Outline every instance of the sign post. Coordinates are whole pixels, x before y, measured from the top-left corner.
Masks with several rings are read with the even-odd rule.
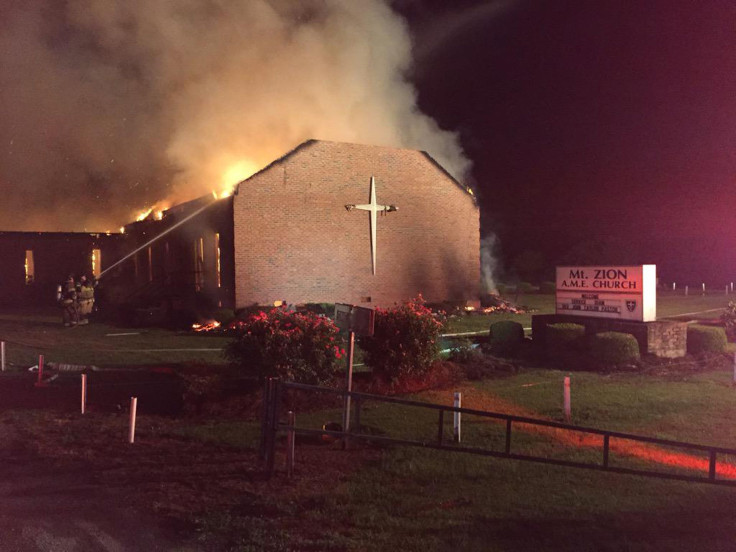
[[[347,434],[350,428],[351,399],[349,395],[352,389],[353,364],[355,335],[365,336],[369,336],[373,335],[374,327],[374,313],[373,309],[338,303],[335,306],[335,324],[342,330],[348,331],[348,348],[346,372],[346,393],[344,401],[343,420],[343,432],[346,436],[342,443],[347,443]]]

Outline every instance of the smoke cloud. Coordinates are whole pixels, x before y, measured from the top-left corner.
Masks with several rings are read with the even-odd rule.
[[[481,281],[481,289],[483,294],[498,294],[497,286],[495,281],[498,264],[497,258],[495,254],[498,243],[498,237],[494,234],[490,234],[480,241]]]
[[[406,23],[382,0],[250,0],[244,3],[215,0],[5,0],[0,5],[0,175],[1,230],[113,230],[132,219],[135,212],[160,201],[180,202],[231,186],[309,138],[425,149],[459,179],[469,167],[455,134],[441,130],[432,119],[418,111],[415,88],[404,78],[412,64],[412,44]]]

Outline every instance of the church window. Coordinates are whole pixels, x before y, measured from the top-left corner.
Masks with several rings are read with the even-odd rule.
[[[148,280],[149,282],[153,281],[153,264],[152,246],[147,247],[148,270]]]
[[[93,249],[91,256],[91,263],[92,275],[96,278],[100,276],[101,270],[101,249]]]
[[[216,268],[217,288],[221,287],[221,256],[220,241],[220,237],[219,233],[215,233],[215,246],[216,264]]]
[[[31,250],[25,250],[25,261],[24,265],[25,275],[25,284],[29,285],[33,283],[35,278],[35,269],[33,251]]]
[[[201,291],[204,285],[204,239],[201,237],[194,241],[195,265],[194,269],[195,281],[195,291]]]

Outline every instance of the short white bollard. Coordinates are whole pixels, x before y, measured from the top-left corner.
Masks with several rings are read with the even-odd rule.
[[[570,377],[566,376],[564,379],[564,413],[565,421],[569,423],[571,420],[571,402],[570,381]]]
[[[5,342],[3,341],[1,342],[0,343],[0,364],[3,372],[4,371],[5,371],[6,362],[5,349]]]
[[[461,442],[461,412],[453,412],[453,418],[454,442],[459,443]],[[462,394],[459,392],[454,392],[454,408],[462,408]]]
[[[128,443],[134,443],[135,433],[136,418],[137,402],[137,397],[131,397],[130,412],[130,422]]]
[[[672,284],[672,291],[675,291],[676,289],[676,284],[674,281]]]
[[[704,296],[706,291],[705,284],[706,283],[702,283],[702,293]]]
[[[81,374],[81,414],[85,414],[86,410],[86,395],[87,387],[86,374]]]
[[[689,287],[687,284],[685,287],[685,296],[688,296],[689,294]]]

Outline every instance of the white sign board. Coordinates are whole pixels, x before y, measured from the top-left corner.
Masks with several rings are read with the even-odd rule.
[[[584,316],[647,322],[656,320],[656,265],[640,265],[636,266],[598,266],[556,267],[556,313]]]

